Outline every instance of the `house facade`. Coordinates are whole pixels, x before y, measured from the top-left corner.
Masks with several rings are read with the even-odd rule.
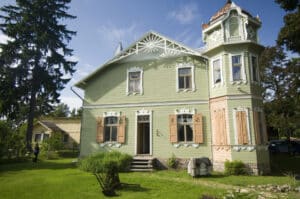
[[[33,143],[41,143],[46,140],[50,138],[54,133],[58,133],[61,134],[61,140],[64,146],[64,148],[69,149],[77,149],[80,142],[80,133],[81,121],[78,119],[66,119],[60,118],[62,119],[54,119],[40,120],[36,122],[33,129],[32,140]]]
[[[83,113],[80,150],[81,157],[95,152],[117,150],[137,156],[151,156],[162,162],[174,155],[183,160],[187,160],[192,157],[209,157],[213,163],[214,170],[223,170],[225,160],[240,160],[247,164],[254,173],[264,173],[269,171],[269,158],[267,148],[265,144],[267,140],[260,85],[258,60],[263,48],[259,43],[257,32],[261,25],[261,21],[229,0],[210,20],[207,24],[202,25],[203,40],[206,45],[201,51],[189,48],[175,41],[155,32],[149,32],[126,49],[116,54],[113,58],[87,77],[75,85],[84,90]]]

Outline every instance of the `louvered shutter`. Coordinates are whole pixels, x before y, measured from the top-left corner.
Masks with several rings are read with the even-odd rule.
[[[236,125],[238,137],[238,144],[242,145],[247,144],[248,144],[248,136],[246,119],[246,112],[244,111],[237,111],[236,114]]]
[[[117,142],[120,143],[125,143],[125,139],[126,127],[126,117],[124,116],[120,116],[119,121],[117,136]]]
[[[260,132],[259,123],[260,122],[259,119],[259,112],[255,111],[253,111],[253,121],[255,134],[256,142],[257,145],[261,144],[264,141],[262,140],[261,139],[262,136],[259,136],[264,132]]]
[[[194,142],[197,143],[203,143],[203,129],[202,114],[194,114],[193,117],[194,134]]]
[[[169,122],[170,138],[170,142],[172,143],[176,143],[178,142],[177,135],[177,115],[169,115]]]
[[[104,118],[102,117],[98,117],[97,122],[97,129],[96,142],[99,143],[103,143],[104,141]]]

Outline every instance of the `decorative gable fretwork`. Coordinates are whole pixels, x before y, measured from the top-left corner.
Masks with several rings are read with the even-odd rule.
[[[160,57],[167,57],[176,56],[184,54],[197,55],[201,55],[196,51],[191,49],[183,45],[169,39],[157,33],[153,32],[149,32],[139,40],[135,43],[123,51],[121,52],[112,59],[111,62],[114,62],[132,55],[137,54],[149,54],[151,53],[156,54]]]

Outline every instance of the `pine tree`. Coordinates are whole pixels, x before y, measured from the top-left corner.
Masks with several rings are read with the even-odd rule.
[[[1,72],[0,79],[0,96],[2,100],[1,107],[2,115],[14,118],[25,106],[27,111],[27,120],[28,124],[26,138],[27,149],[31,151],[31,141],[32,137],[33,121],[36,111],[42,112],[49,111],[49,107],[53,104],[58,102],[59,93],[70,79],[65,77],[72,75],[75,71],[76,62],[69,61],[67,57],[72,56],[73,50],[67,47],[67,44],[76,33],[76,32],[68,30],[64,23],[66,19],[74,19],[75,17],[65,12],[69,9],[68,5],[72,0],[16,0],[15,5],[3,6],[0,10],[2,22],[0,28],[3,33],[11,39],[5,44],[0,44],[0,49],[3,49],[0,53]]]

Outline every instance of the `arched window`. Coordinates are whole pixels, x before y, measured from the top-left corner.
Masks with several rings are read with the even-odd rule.
[[[229,20],[229,27],[230,37],[234,37],[239,36],[239,20],[237,16],[232,16]]]

